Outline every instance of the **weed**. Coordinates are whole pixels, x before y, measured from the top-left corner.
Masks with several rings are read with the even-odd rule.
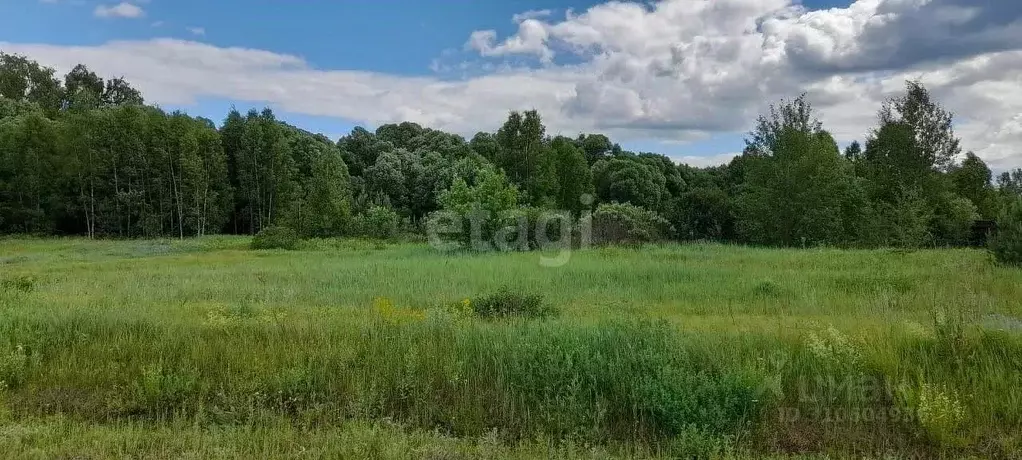
[[[285,227],[267,227],[255,235],[252,240],[251,248],[256,250],[273,249],[277,249],[292,250],[297,249],[300,240],[297,234],[289,228]]]
[[[27,275],[13,277],[0,280],[0,290],[15,292],[29,293],[35,290],[37,282],[34,277]]]
[[[516,292],[505,286],[496,292],[473,300],[469,304],[477,316],[485,318],[517,317],[530,318],[546,318],[556,314],[556,309],[549,305],[544,303],[542,295]]]

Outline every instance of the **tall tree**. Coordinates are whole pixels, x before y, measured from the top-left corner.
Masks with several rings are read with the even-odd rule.
[[[494,164],[504,170],[510,180],[522,190],[526,202],[534,206],[551,205],[557,186],[552,154],[548,146],[544,142],[545,128],[537,111],[531,110],[523,113],[511,112],[506,122],[498,131],[495,137],[500,149]]]
[[[558,187],[557,196],[557,209],[569,211],[577,217],[585,209],[592,205],[594,189],[591,171],[583,154],[570,139],[559,136],[552,140],[550,147],[555,160]]]
[[[64,89],[59,81],[54,77],[55,71],[51,68],[44,67],[24,56],[8,54],[0,52],[0,96],[16,101],[36,103],[41,107],[46,115],[51,117],[55,116],[61,107]]]
[[[903,123],[910,127],[914,134],[920,157],[936,170],[947,171],[954,165],[955,158],[961,153],[960,141],[955,135],[953,127],[953,114],[942,107],[932,99],[929,92],[920,81],[907,81],[905,94],[887,101],[879,114],[883,126],[892,123]]]
[[[63,106],[65,109],[80,110],[86,110],[98,107],[101,103],[101,99],[104,92],[104,80],[90,70],[85,65],[79,64],[65,76],[64,85],[65,89]]]
[[[610,139],[606,136],[601,134],[580,134],[576,140],[576,145],[582,149],[586,160],[590,166],[598,161],[606,158],[614,152],[616,148],[619,152],[620,148],[611,143]]]
[[[736,202],[738,232],[745,240],[754,243],[783,246],[814,244],[836,244],[854,241],[857,237],[856,226],[861,219],[858,213],[866,200],[849,164],[840,153],[834,140],[813,115],[812,107],[803,96],[772,108],[769,114],[759,118],[756,129],[748,136],[746,154],[749,160],[746,166],[745,181]]]

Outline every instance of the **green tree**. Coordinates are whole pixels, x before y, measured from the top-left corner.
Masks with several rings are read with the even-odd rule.
[[[87,110],[97,108],[101,103],[101,99],[104,92],[104,80],[89,70],[85,65],[79,64],[65,76],[64,85],[65,86],[63,108],[74,110]]]
[[[494,163],[504,171],[510,180],[522,190],[525,201],[532,205],[541,206],[553,205],[552,200],[556,193],[557,184],[553,158],[548,145],[544,143],[545,129],[537,111],[531,110],[523,113],[511,112],[506,122],[498,131],[495,137],[500,149]]]
[[[846,159],[854,163],[860,159],[862,155],[862,146],[858,141],[854,141],[845,149],[844,154]]]
[[[398,209],[405,208],[408,203],[408,191],[405,174],[405,163],[412,161],[407,151],[402,149],[388,151],[380,154],[372,165],[365,169],[364,176],[366,191],[373,198],[379,197],[378,204],[384,205]]]
[[[658,210],[662,208],[665,198],[669,197],[667,186],[667,180],[658,168],[633,156],[621,156],[606,160],[601,160],[592,166],[592,174],[597,195],[601,203],[630,203],[651,210]]]
[[[497,233],[507,227],[515,224],[516,211],[519,204],[519,191],[502,172],[485,169],[480,171],[475,185],[470,185],[460,178],[456,179],[450,189],[441,193],[439,199],[441,212],[435,213],[430,217],[429,225],[431,233],[476,249],[489,248]],[[453,230],[447,233],[444,229]]]
[[[860,213],[865,197],[849,163],[841,154],[832,137],[813,116],[811,105],[802,97],[772,108],[769,115],[760,117],[756,127],[747,140],[745,181],[735,202],[738,232],[745,241],[760,244],[783,246],[848,243],[857,240],[857,226],[861,219]]]
[[[500,151],[500,145],[493,134],[484,132],[478,132],[472,139],[469,144],[472,150],[479,155],[493,163],[496,164]]]
[[[0,52],[0,96],[16,101],[28,102],[37,104],[47,116],[54,117],[61,108],[64,90],[59,81],[54,77],[55,71],[51,68],[44,67],[24,56],[8,54]]]
[[[304,203],[305,207],[299,228],[302,233],[309,236],[339,236],[345,232],[351,219],[351,195],[349,187],[350,180],[347,169],[336,147],[332,145],[328,147],[320,144],[312,159],[311,174],[306,180]]]
[[[961,164],[951,170],[950,175],[954,188],[954,192],[972,202],[983,219],[996,219],[999,212],[999,205],[995,190],[992,183],[993,175],[986,163],[972,152],[968,152]]]
[[[61,202],[55,194],[59,185],[54,174],[58,166],[57,127],[40,112],[31,112],[19,116],[0,120],[0,233],[26,233],[45,234],[54,230],[54,210]]]
[[[943,108],[931,98],[928,90],[919,81],[906,81],[906,94],[887,101],[880,113],[881,124],[904,123],[912,130],[916,143],[917,156],[935,170],[946,171],[953,167],[955,159],[961,152],[960,141],[955,135],[953,128],[953,114]]]
[[[578,217],[583,210],[588,208],[592,203],[594,190],[592,173],[581,150],[578,149],[570,139],[559,136],[552,140],[550,147],[555,160],[555,169],[557,173],[558,190],[557,199],[557,208],[563,210],[571,212],[573,216]]]
[[[611,156],[615,150],[620,150],[620,148],[611,143],[610,139],[606,136],[601,134],[580,134],[576,141],[576,145],[583,150],[586,161],[590,166],[601,160]]]
[[[699,240],[727,240],[733,237],[734,220],[731,200],[725,191],[715,186],[700,186],[694,187],[672,200],[668,216],[669,220],[676,229],[679,237],[684,239]]]
[[[1022,168],[1018,168],[1014,170],[1002,172],[998,177],[997,181],[998,201],[998,207],[1000,213],[1010,204],[1016,200],[1022,198]]]
[[[102,93],[101,102],[107,106],[132,105],[144,105],[144,99],[139,91],[135,89],[126,81],[122,78],[114,78],[106,81],[106,86]]]
[[[1006,265],[1022,267],[1022,199],[1015,197],[1005,208],[999,216],[996,235],[990,240],[990,251],[998,262]]]
[[[342,154],[342,158],[349,169],[349,173],[354,176],[363,176],[366,169],[375,164],[379,155],[394,148],[392,144],[378,139],[376,135],[360,127],[355,127],[349,135],[341,138],[338,142],[338,146]]]

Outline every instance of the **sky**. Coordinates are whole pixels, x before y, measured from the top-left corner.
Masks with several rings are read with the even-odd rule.
[[[103,77],[126,77],[151,103],[220,121],[232,105],[241,110],[270,106],[284,121],[337,139],[356,125],[371,127],[407,120],[470,137],[477,131],[496,131],[510,110],[539,109],[550,134],[604,133],[629,150],[663,153],[678,161],[700,166],[725,163],[742,149],[744,135],[770,104],[805,93],[840,144],[864,140],[874,125],[881,102],[902,92],[906,79],[920,79],[940,102],[954,112],[964,149],[977,152],[996,172],[1022,166],[1022,0],[661,0],[644,2],[553,0],[214,0],[0,0],[0,51],[23,54],[63,73],[82,62]]]

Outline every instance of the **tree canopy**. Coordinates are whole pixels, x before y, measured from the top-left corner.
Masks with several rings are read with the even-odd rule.
[[[602,133],[550,134],[537,111],[511,112],[494,132],[479,132],[470,139],[410,122],[381,125],[372,130],[358,126],[336,141],[284,123],[270,110],[230,111],[218,122],[146,105],[142,94],[122,78],[104,78],[81,64],[62,76],[24,56],[0,54],[0,233],[113,237],[182,237],[219,233],[255,234],[266,228],[287,227],[304,237],[361,236],[388,237],[398,233],[423,233],[439,211],[466,213],[484,211],[496,218],[481,230],[496,235],[514,220],[547,212],[581,223],[602,208],[600,222],[657,222],[657,236],[776,246],[908,246],[965,244],[974,219],[997,219],[1022,196],[1022,169],[995,172],[971,151],[962,156],[961,141],[955,136],[953,118],[919,82],[907,82],[904,93],[885,102],[863,143],[851,142],[842,151],[817,117],[806,96],[780,102],[759,118],[747,138],[745,152],[726,165],[702,168],[680,164],[661,154],[627,151]]]

